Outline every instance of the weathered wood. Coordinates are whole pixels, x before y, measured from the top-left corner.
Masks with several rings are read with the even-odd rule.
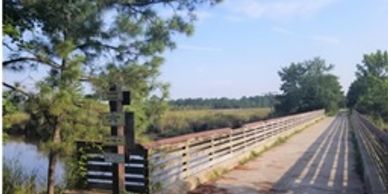
[[[148,193],[148,162],[147,151],[140,146],[136,146],[136,149],[131,150],[131,154],[125,158],[125,164],[123,163],[125,167],[125,180],[124,178],[125,189],[133,192],[142,191],[142,193]],[[101,153],[97,153],[87,154],[87,165],[86,163],[87,171],[87,180],[89,189],[95,188],[112,190],[114,185],[113,183],[114,175],[112,171],[115,165],[110,162],[106,162],[102,151]],[[82,146],[87,147],[87,143]]]
[[[134,134],[135,128],[134,117],[134,113],[132,112],[125,112],[124,116],[125,118],[125,126],[124,124],[125,130],[124,128],[125,133],[126,147],[128,154],[129,152],[129,150],[133,149],[135,146],[135,139],[134,141],[135,136]]]
[[[378,135],[381,133],[376,131],[376,127],[371,124],[368,120],[357,112],[353,110],[351,119],[356,135],[357,141],[359,145],[362,158],[364,165],[363,164],[364,175],[364,179],[366,183],[366,188],[368,192],[373,194],[378,193],[384,193],[388,192],[388,150],[383,139],[385,137]]]
[[[322,116],[324,111],[315,111],[301,114],[300,114],[248,124],[238,129],[222,129],[208,132],[186,135],[180,137],[168,138],[151,143],[145,146],[151,151],[150,162],[153,164],[150,176],[153,184],[158,184],[163,188],[179,180],[183,180],[190,177],[207,170],[209,168],[231,158],[237,157],[248,152],[261,144],[266,139],[274,137],[302,124]]]
[[[113,186],[113,194],[119,194],[125,192],[125,168],[123,163],[115,163],[112,165],[113,169],[112,173],[113,175]],[[122,105],[121,100],[116,99],[112,99],[110,100],[109,101],[110,111],[112,112],[116,112],[120,114],[122,114],[123,109]],[[125,136],[124,131],[124,126],[120,123],[116,124],[118,125],[111,126],[111,134],[112,136],[123,137]],[[121,155],[125,155],[125,150],[123,145],[117,145],[115,152],[116,153]],[[112,93],[118,91],[118,86],[114,85],[109,88]]]

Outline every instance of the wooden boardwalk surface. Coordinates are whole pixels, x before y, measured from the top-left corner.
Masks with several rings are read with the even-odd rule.
[[[335,194],[339,193],[354,194],[363,194],[364,190],[363,185],[359,176],[356,172],[354,148],[351,139],[348,119],[346,113],[342,112],[334,118],[328,118],[306,129],[302,132],[290,138],[286,143],[272,149],[258,158],[243,165],[229,172],[216,181],[205,184],[190,193],[240,194],[256,194],[260,193],[271,194]]]

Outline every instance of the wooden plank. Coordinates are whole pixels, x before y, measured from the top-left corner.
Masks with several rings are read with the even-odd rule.
[[[144,189],[145,190],[146,189],[145,186],[137,186],[127,182],[125,183],[126,189],[127,191],[141,193],[145,193]]]
[[[162,172],[152,175],[152,179],[157,182],[162,182],[162,181],[170,179],[172,177],[176,177],[178,176],[182,178],[186,175],[182,174],[185,172],[180,169],[181,168],[174,168],[176,169],[162,171]]]
[[[103,171],[89,171],[88,170],[87,175],[94,176],[109,177],[113,176],[112,175],[112,174],[111,172]]]
[[[112,184],[98,183],[88,182],[88,188],[91,189],[99,189],[108,190],[112,190],[113,186],[112,188]]]
[[[185,152],[184,148],[182,148],[172,151],[166,150],[162,150],[152,154],[149,158],[150,158],[150,161],[154,161],[156,162],[161,160],[165,158],[167,158],[182,157],[182,156]]]
[[[143,168],[135,168],[127,167],[126,165],[125,170],[126,174],[143,174],[145,173],[147,169]]]
[[[164,157],[166,158],[161,158],[156,160],[154,159],[148,162],[151,164],[155,167],[157,167],[163,165],[167,165],[167,166],[171,164],[175,164],[177,162],[181,162],[183,159],[183,154],[181,154],[176,156],[174,155],[168,155]]]
[[[111,179],[113,178],[111,173],[110,176],[100,175],[94,175],[88,174],[87,177],[87,179],[100,180],[113,180]]]
[[[200,151],[205,150],[211,147],[211,142],[208,142],[194,146],[190,146],[189,151],[190,149],[190,152]]]
[[[106,136],[108,137],[104,137],[104,139],[103,144],[106,145],[123,145],[127,142],[125,142],[125,138],[124,137],[110,136]]]
[[[104,161],[114,163],[124,163],[125,161],[125,156],[121,154],[111,153],[105,153],[103,154],[104,156]]]
[[[92,154],[87,154],[88,158],[87,165],[87,179],[89,188],[108,189],[113,189],[112,184],[113,186],[112,180],[114,175],[112,172],[113,167],[112,162],[106,162],[105,159],[104,154],[98,153],[90,153]],[[133,183],[140,182],[143,184],[142,188],[138,188],[142,190],[138,190],[136,191],[146,192],[148,190],[147,185],[148,185],[147,154],[146,150],[138,149],[130,150],[134,153],[125,158],[125,169],[124,180]],[[130,189],[133,187],[138,187],[135,185],[128,185],[126,181],[126,188]],[[135,189],[131,191],[135,191]]]
[[[96,171],[107,172],[111,172],[112,170],[112,165],[107,166],[97,165],[93,165],[87,164],[87,171]]]
[[[103,123],[108,126],[123,126],[124,124],[124,113],[120,112],[111,112],[109,113],[104,113],[102,119]]]
[[[129,177],[125,177],[125,181],[128,182],[136,182],[143,183],[144,185],[145,181],[145,178],[143,177],[144,178]]]

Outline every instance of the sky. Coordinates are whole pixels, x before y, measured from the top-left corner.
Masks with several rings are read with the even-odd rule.
[[[177,36],[177,49],[165,54],[166,62],[162,69],[162,79],[171,83],[171,98],[204,97],[231,97],[235,98],[263,94],[270,92],[280,92],[280,79],[277,73],[282,67],[287,66],[292,62],[299,62],[311,59],[318,56],[325,59],[327,63],[336,65],[332,73],[338,76],[345,93],[350,84],[355,78],[356,65],[362,62],[363,54],[374,52],[378,49],[388,50],[388,0],[245,0],[224,0],[224,2],[214,7],[206,7],[197,10],[198,20],[195,25],[195,32],[191,37]]]
[[[189,37],[178,34],[175,38],[178,48],[163,54],[166,63],[162,66],[161,80],[169,82],[171,86],[170,93],[172,99],[194,97],[223,97],[238,98],[242,96],[260,95],[270,92],[280,93],[280,79],[277,73],[281,68],[289,65],[293,62],[300,62],[317,57],[325,59],[327,63],[336,65],[332,73],[338,76],[344,92],[355,78],[356,64],[361,63],[363,55],[378,50],[388,50],[388,0],[242,0],[226,0],[214,7],[204,6],[196,11],[199,20],[195,23],[195,33]],[[20,82],[28,87],[42,76],[42,71],[38,70],[22,74],[17,74],[6,72],[5,79]]]

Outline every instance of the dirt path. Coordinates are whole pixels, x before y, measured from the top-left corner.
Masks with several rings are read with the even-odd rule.
[[[339,193],[356,194],[363,194],[364,192],[361,180],[355,171],[354,152],[349,131],[346,113],[342,113],[335,118],[328,118],[312,126],[291,138],[284,144],[274,148],[264,154],[258,158],[248,163],[233,170],[214,182],[203,185],[199,187],[191,193],[200,194],[256,194],[260,193],[269,194],[335,194]]]

